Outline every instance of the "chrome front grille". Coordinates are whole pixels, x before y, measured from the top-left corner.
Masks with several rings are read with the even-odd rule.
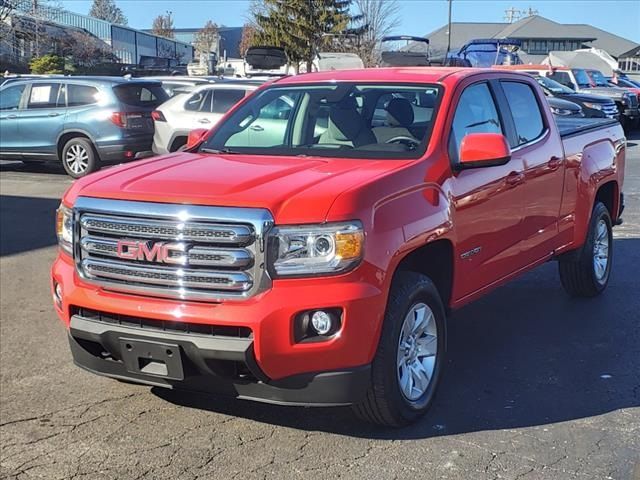
[[[74,255],[78,272],[84,280],[114,291],[189,300],[216,301],[247,298],[269,287],[271,283],[265,268],[265,235],[274,223],[270,213],[263,209],[191,206],[97,199],[80,197],[74,208],[75,237]]]
[[[602,110],[606,117],[610,118],[614,118],[618,116],[619,114],[618,108],[614,102],[610,102],[612,103],[607,103],[603,105]]]

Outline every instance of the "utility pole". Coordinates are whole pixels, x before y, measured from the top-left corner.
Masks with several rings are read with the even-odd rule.
[[[448,0],[448,20],[447,43],[447,48],[443,64],[446,64],[447,59],[450,52],[451,44],[451,39],[452,17],[452,0]]]
[[[505,10],[505,14],[504,18],[508,23],[512,23],[515,21],[519,20],[521,15],[521,11],[514,8],[515,7],[509,7],[511,8]]]

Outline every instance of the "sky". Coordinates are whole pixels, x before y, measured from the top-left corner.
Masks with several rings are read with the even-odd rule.
[[[636,42],[640,43],[640,0],[518,0],[504,1],[466,0],[453,0],[453,21],[478,22],[504,22],[505,10],[511,7],[522,10],[530,7],[537,10],[540,15],[560,23],[587,23]],[[157,15],[166,11],[172,11],[176,28],[196,28],[202,26],[209,18],[219,25],[232,26],[240,26],[245,23],[249,0],[116,0],[117,4],[128,18],[130,26],[141,29],[150,28],[153,18]],[[393,33],[423,36],[447,23],[448,4],[446,0],[398,0],[400,7],[401,26]],[[89,11],[92,0],[62,0],[63,6],[69,10],[85,14]]]

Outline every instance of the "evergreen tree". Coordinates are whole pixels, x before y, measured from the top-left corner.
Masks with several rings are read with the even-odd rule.
[[[307,71],[311,71],[312,63],[316,53],[329,43],[327,35],[342,33],[348,26],[351,19],[349,9],[352,0],[265,0],[253,11],[254,21],[257,30],[253,44],[272,45],[284,48],[291,62],[296,66],[303,62],[307,64]]]
[[[121,25],[127,25],[128,22],[121,9],[116,5],[114,0],[93,0],[92,6],[89,12],[89,16],[107,21],[113,23]]]

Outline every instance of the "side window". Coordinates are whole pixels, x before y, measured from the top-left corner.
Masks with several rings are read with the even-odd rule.
[[[211,112],[211,102],[212,90],[207,90],[196,93],[190,97],[187,101],[185,105],[185,109],[189,111],[200,111]]]
[[[67,84],[67,101],[69,107],[73,107],[93,104],[97,102],[98,98],[98,92],[97,88],[91,86],[74,84]]]
[[[469,86],[465,89],[459,99],[453,121],[449,141],[449,154],[452,161],[458,163],[460,145],[464,136],[473,133],[504,133],[501,124],[499,116],[490,90],[488,84],[484,83],[480,83]]]
[[[17,110],[19,107],[21,98],[26,87],[26,84],[19,85],[14,85],[2,90],[0,93],[0,110]]]
[[[213,92],[213,103],[212,112],[221,114],[226,112],[245,96],[245,90],[220,89]]]
[[[53,84],[35,83],[32,84],[27,107],[29,109],[56,108],[60,84]]]
[[[511,111],[514,122],[517,135],[517,144],[511,146],[515,147],[529,142],[534,140],[542,135],[544,128],[544,124],[541,111],[534,92],[530,85],[524,83],[503,81],[501,83]]]

